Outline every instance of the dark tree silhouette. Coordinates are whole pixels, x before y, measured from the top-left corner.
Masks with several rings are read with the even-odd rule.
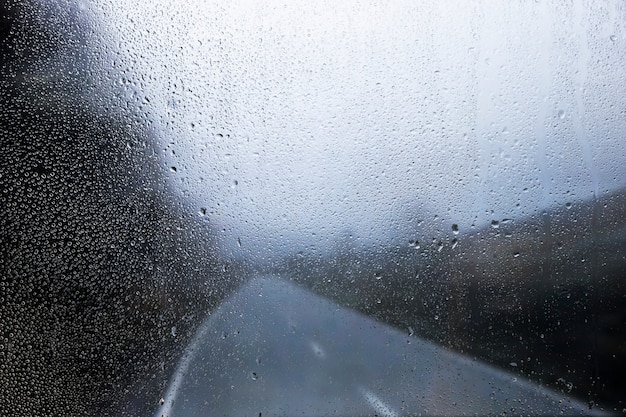
[[[214,235],[207,223],[173,197],[165,183],[167,172],[154,156],[156,144],[148,128],[137,123],[132,106],[126,111],[122,97],[117,109],[107,109],[106,73],[101,69],[102,52],[88,43],[91,29],[78,12],[55,3],[5,2],[1,5],[0,127],[0,413],[4,415],[148,415],[155,409],[172,369],[195,328],[205,314],[238,284],[214,254]]]

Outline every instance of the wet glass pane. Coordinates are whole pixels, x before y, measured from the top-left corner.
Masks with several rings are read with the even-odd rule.
[[[287,2],[9,0],[1,3],[0,68],[0,408],[6,415],[200,416],[217,415],[484,415],[488,414],[571,415],[626,413],[626,312],[626,7],[622,1],[554,3],[545,1],[475,2],[353,1]]]

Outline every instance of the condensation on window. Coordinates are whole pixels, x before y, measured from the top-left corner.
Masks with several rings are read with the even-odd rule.
[[[619,1],[530,2],[294,1],[20,1],[2,3],[0,86],[0,410],[6,415],[433,415],[488,414],[573,415],[626,413],[625,243],[626,193],[626,7]]]

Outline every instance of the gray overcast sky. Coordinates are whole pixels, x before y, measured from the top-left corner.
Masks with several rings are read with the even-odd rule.
[[[97,2],[104,34],[112,39],[139,88],[162,145],[164,166],[177,166],[170,183],[193,206],[206,207],[210,221],[224,229],[224,248],[264,253],[260,248],[291,249],[307,245],[322,247],[349,229],[365,243],[403,241],[416,234],[449,233],[452,222],[466,232],[471,224],[481,226],[494,219],[523,217],[549,206],[562,205],[626,185],[626,114],[626,10],[621,1],[593,2],[575,1],[573,7],[528,1],[441,2],[403,1],[373,2],[339,1],[239,2],[171,1],[139,2],[128,0],[111,4]]]

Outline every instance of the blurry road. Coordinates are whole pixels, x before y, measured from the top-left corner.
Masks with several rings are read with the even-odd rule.
[[[157,416],[256,416],[387,415],[469,415],[476,414],[591,415],[585,404],[531,383],[482,363],[452,352],[386,325],[339,306],[277,277],[257,277],[206,319],[181,362]]]

